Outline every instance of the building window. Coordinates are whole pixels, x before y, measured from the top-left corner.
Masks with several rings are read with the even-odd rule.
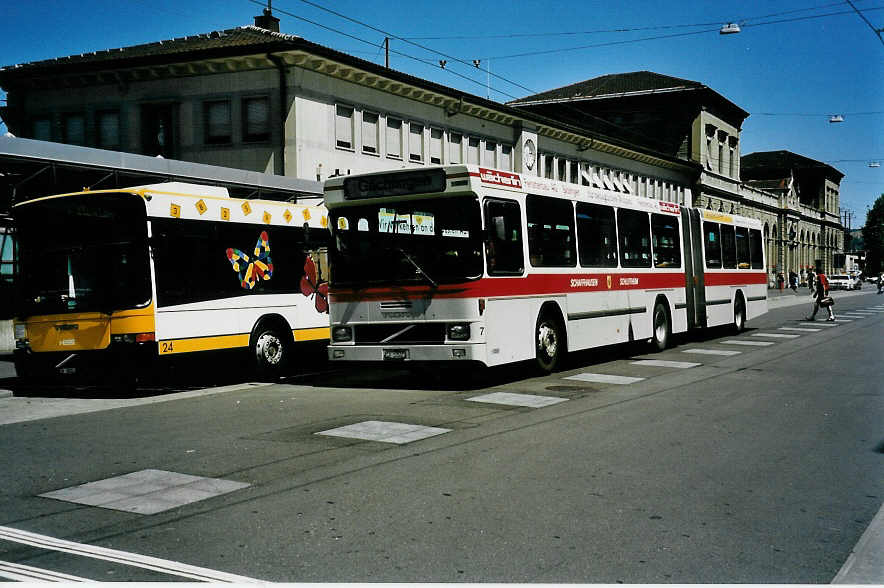
[[[543,154],[543,172],[544,178],[549,179],[554,179],[554,156],[549,154]]]
[[[270,139],[270,126],[269,121],[270,115],[269,98],[265,97],[245,98],[242,103],[243,119],[243,140],[246,142],[253,142],[266,141]]]
[[[379,115],[371,112],[363,112],[362,117],[362,152],[374,155],[379,153],[378,143],[379,145]]]
[[[724,146],[727,139],[727,135],[723,132],[718,132],[718,171],[720,174],[724,172]]]
[[[500,169],[508,171],[512,171],[513,167],[512,157],[512,153],[513,147],[509,145],[502,144],[501,147],[500,160],[499,165]]]
[[[335,129],[336,137],[336,147],[342,149],[353,150],[353,107],[338,105],[336,107]]]
[[[70,114],[63,117],[63,142],[72,145],[85,145],[85,118],[83,114]]]
[[[442,164],[443,130],[431,127],[430,134],[430,164]]]
[[[496,167],[496,155],[497,145],[495,141],[485,140],[485,148],[483,152],[483,165],[492,167]]]
[[[449,163],[454,164],[458,164],[462,163],[462,142],[463,136],[459,133],[449,133]]]
[[[48,118],[39,118],[32,121],[32,138],[36,140],[47,141],[51,141],[51,120]]]
[[[478,165],[480,162],[480,139],[473,137],[468,138],[467,151],[467,164],[473,164]]]
[[[402,155],[402,121],[396,118],[388,117],[386,128],[386,151],[387,157],[401,159]]]
[[[737,142],[735,138],[731,137],[728,142],[729,148],[729,176],[732,178],[736,178],[736,152]]]
[[[213,101],[204,103],[205,143],[210,144],[219,144],[230,143],[232,139],[231,130],[231,109],[229,100],[223,100],[221,101]]]
[[[424,163],[424,139],[423,134],[424,128],[422,124],[415,123],[411,122],[409,126],[409,160],[413,162]]]
[[[120,145],[120,117],[118,111],[103,111],[96,114],[96,123],[97,146],[104,149],[119,149]]]

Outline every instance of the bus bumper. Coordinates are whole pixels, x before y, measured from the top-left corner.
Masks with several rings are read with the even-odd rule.
[[[125,379],[133,379],[154,373],[157,354],[156,343],[151,342],[142,344],[128,345],[112,345],[104,349],[66,352],[35,352],[28,347],[16,348],[13,355],[17,378],[23,382],[66,382],[113,383]]]
[[[403,347],[374,345],[329,345],[328,350],[328,357],[331,362],[375,362],[394,363],[451,361],[478,362],[487,365],[486,350],[485,344],[468,343],[460,344],[451,343],[442,345],[411,345]]]

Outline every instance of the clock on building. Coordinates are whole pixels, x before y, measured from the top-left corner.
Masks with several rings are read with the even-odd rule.
[[[532,139],[528,139],[524,142],[523,153],[523,163],[526,169],[530,170],[534,167],[536,159],[536,147],[534,142]]]

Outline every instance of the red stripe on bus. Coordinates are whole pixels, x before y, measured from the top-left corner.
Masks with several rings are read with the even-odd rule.
[[[356,289],[332,288],[329,295],[332,302],[350,302],[363,300],[412,299],[428,297],[439,298],[467,298],[542,295],[563,295],[571,293],[685,288],[685,275],[681,273],[621,273],[612,274],[535,274],[524,277],[504,278],[487,278],[456,285],[444,285],[434,289],[424,285]],[[751,284],[766,284],[766,275],[762,272],[728,272],[724,273],[705,274],[707,286],[747,286]]]

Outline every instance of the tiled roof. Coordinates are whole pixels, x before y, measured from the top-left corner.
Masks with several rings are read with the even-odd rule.
[[[741,157],[741,174],[750,177],[758,170],[801,170],[816,169],[821,170],[836,178],[835,181],[840,181],[844,174],[828,164],[785,150],[758,152],[745,155]]]
[[[300,37],[278,33],[252,26],[244,26],[236,28],[132,46],[105,50],[2,67],[0,71],[27,69],[40,69],[50,67],[80,64],[96,64],[107,61],[168,56],[236,47],[241,48],[285,41],[300,40]]]
[[[620,96],[624,94],[658,92],[662,90],[683,90],[705,88],[703,84],[697,82],[648,71],[605,75],[519,99],[508,103],[514,106],[527,103],[550,101],[578,100],[591,98]]]

